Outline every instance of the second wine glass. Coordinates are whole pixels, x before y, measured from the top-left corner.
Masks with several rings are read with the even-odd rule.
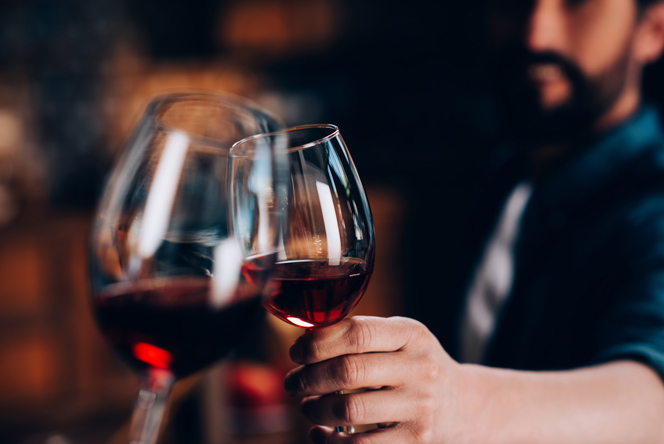
[[[200,370],[225,356],[241,341],[259,311],[267,275],[275,258],[280,203],[278,182],[279,162],[284,156],[272,150],[244,158],[245,169],[260,183],[248,183],[250,189],[233,182],[235,198],[230,195],[227,178],[228,154],[232,143],[246,136],[282,128],[281,123],[264,111],[243,99],[217,94],[177,94],[158,97],[149,106],[114,171],[99,206],[92,234],[90,265],[93,310],[103,335],[122,359],[140,376],[141,384],[134,411],[129,440],[131,444],[155,444],[169,393],[174,382]],[[234,235],[235,224],[230,219],[230,207],[238,208],[233,217],[244,222],[247,231],[260,234],[260,242],[251,243],[252,249]]]

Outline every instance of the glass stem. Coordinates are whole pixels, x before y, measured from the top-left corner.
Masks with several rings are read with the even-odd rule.
[[[165,370],[151,369],[148,373],[141,381],[132,417],[129,439],[129,444],[154,444],[156,443],[169,395],[174,383],[174,378],[172,374]]]
[[[336,426],[334,431],[349,434],[354,434],[355,430],[353,426],[349,425],[350,426]],[[344,390],[340,390],[335,393],[337,394],[344,394]]]

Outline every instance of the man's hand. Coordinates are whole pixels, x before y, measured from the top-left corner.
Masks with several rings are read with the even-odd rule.
[[[404,318],[353,317],[329,327],[308,331],[297,339],[291,350],[291,358],[302,365],[286,376],[285,387],[289,394],[303,398],[301,407],[305,415],[317,425],[309,434],[315,443],[394,444],[419,443],[464,443],[555,444],[592,443],[611,444],[664,443],[664,385],[655,372],[646,365],[630,360],[610,362],[595,366],[562,371],[534,372],[501,369],[457,363],[449,357],[433,335],[419,322]],[[335,432],[330,426],[378,424],[379,428],[367,432],[350,435]],[[341,395],[334,392],[363,388],[369,391]]]
[[[350,435],[335,433],[331,427],[318,426],[311,430],[311,439],[317,443],[437,443],[450,441],[461,425],[458,421],[459,403],[457,393],[463,386],[460,379],[461,366],[450,358],[430,331],[419,322],[406,318],[352,317],[330,327],[308,331],[297,340],[290,350],[291,358],[302,366],[295,369],[286,377],[285,387],[290,396],[304,397],[301,407],[304,414],[314,423],[328,426],[370,424],[378,424],[379,428],[365,433]],[[342,395],[334,393],[340,390],[364,389],[369,391]]]

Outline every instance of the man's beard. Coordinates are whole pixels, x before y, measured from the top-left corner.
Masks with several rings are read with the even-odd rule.
[[[597,76],[590,78],[577,65],[555,52],[533,53],[524,49],[503,52],[493,65],[496,69],[494,88],[499,117],[503,122],[510,137],[523,144],[533,146],[556,143],[568,143],[589,135],[597,122],[616,102],[625,87],[628,69],[628,52],[624,52],[615,64]],[[546,109],[541,104],[538,90],[528,81],[526,75],[529,68],[538,64],[556,64],[571,85],[569,97],[559,105]]]

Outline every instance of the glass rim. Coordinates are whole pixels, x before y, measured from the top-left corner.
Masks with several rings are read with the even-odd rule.
[[[167,105],[179,102],[196,101],[205,101],[213,104],[217,104],[221,107],[234,108],[238,110],[243,111],[248,115],[253,115],[258,114],[272,121],[277,125],[283,125],[280,119],[275,115],[269,111],[263,108],[253,101],[242,96],[222,91],[190,90],[180,90],[182,91],[165,92],[155,95],[150,99],[146,108],[147,112],[154,121],[158,128],[168,131],[179,131],[186,134],[191,140],[208,145],[212,145],[216,147],[225,147],[229,149],[238,141],[228,142],[194,133],[165,122],[162,117],[158,114],[160,109]]]
[[[299,125],[268,133],[252,135],[242,139],[236,142],[232,145],[230,154],[233,155],[233,150],[240,145],[248,142],[254,140],[270,137],[282,135],[293,132],[309,129],[320,128],[324,128],[332,130],[330,134],[307,143],[287,148],[286,151],[288,153],[297,151],[311,147],[332,139],[340,135],[340,131],[337,125],[331,124],[308,124],[304,125]]]

